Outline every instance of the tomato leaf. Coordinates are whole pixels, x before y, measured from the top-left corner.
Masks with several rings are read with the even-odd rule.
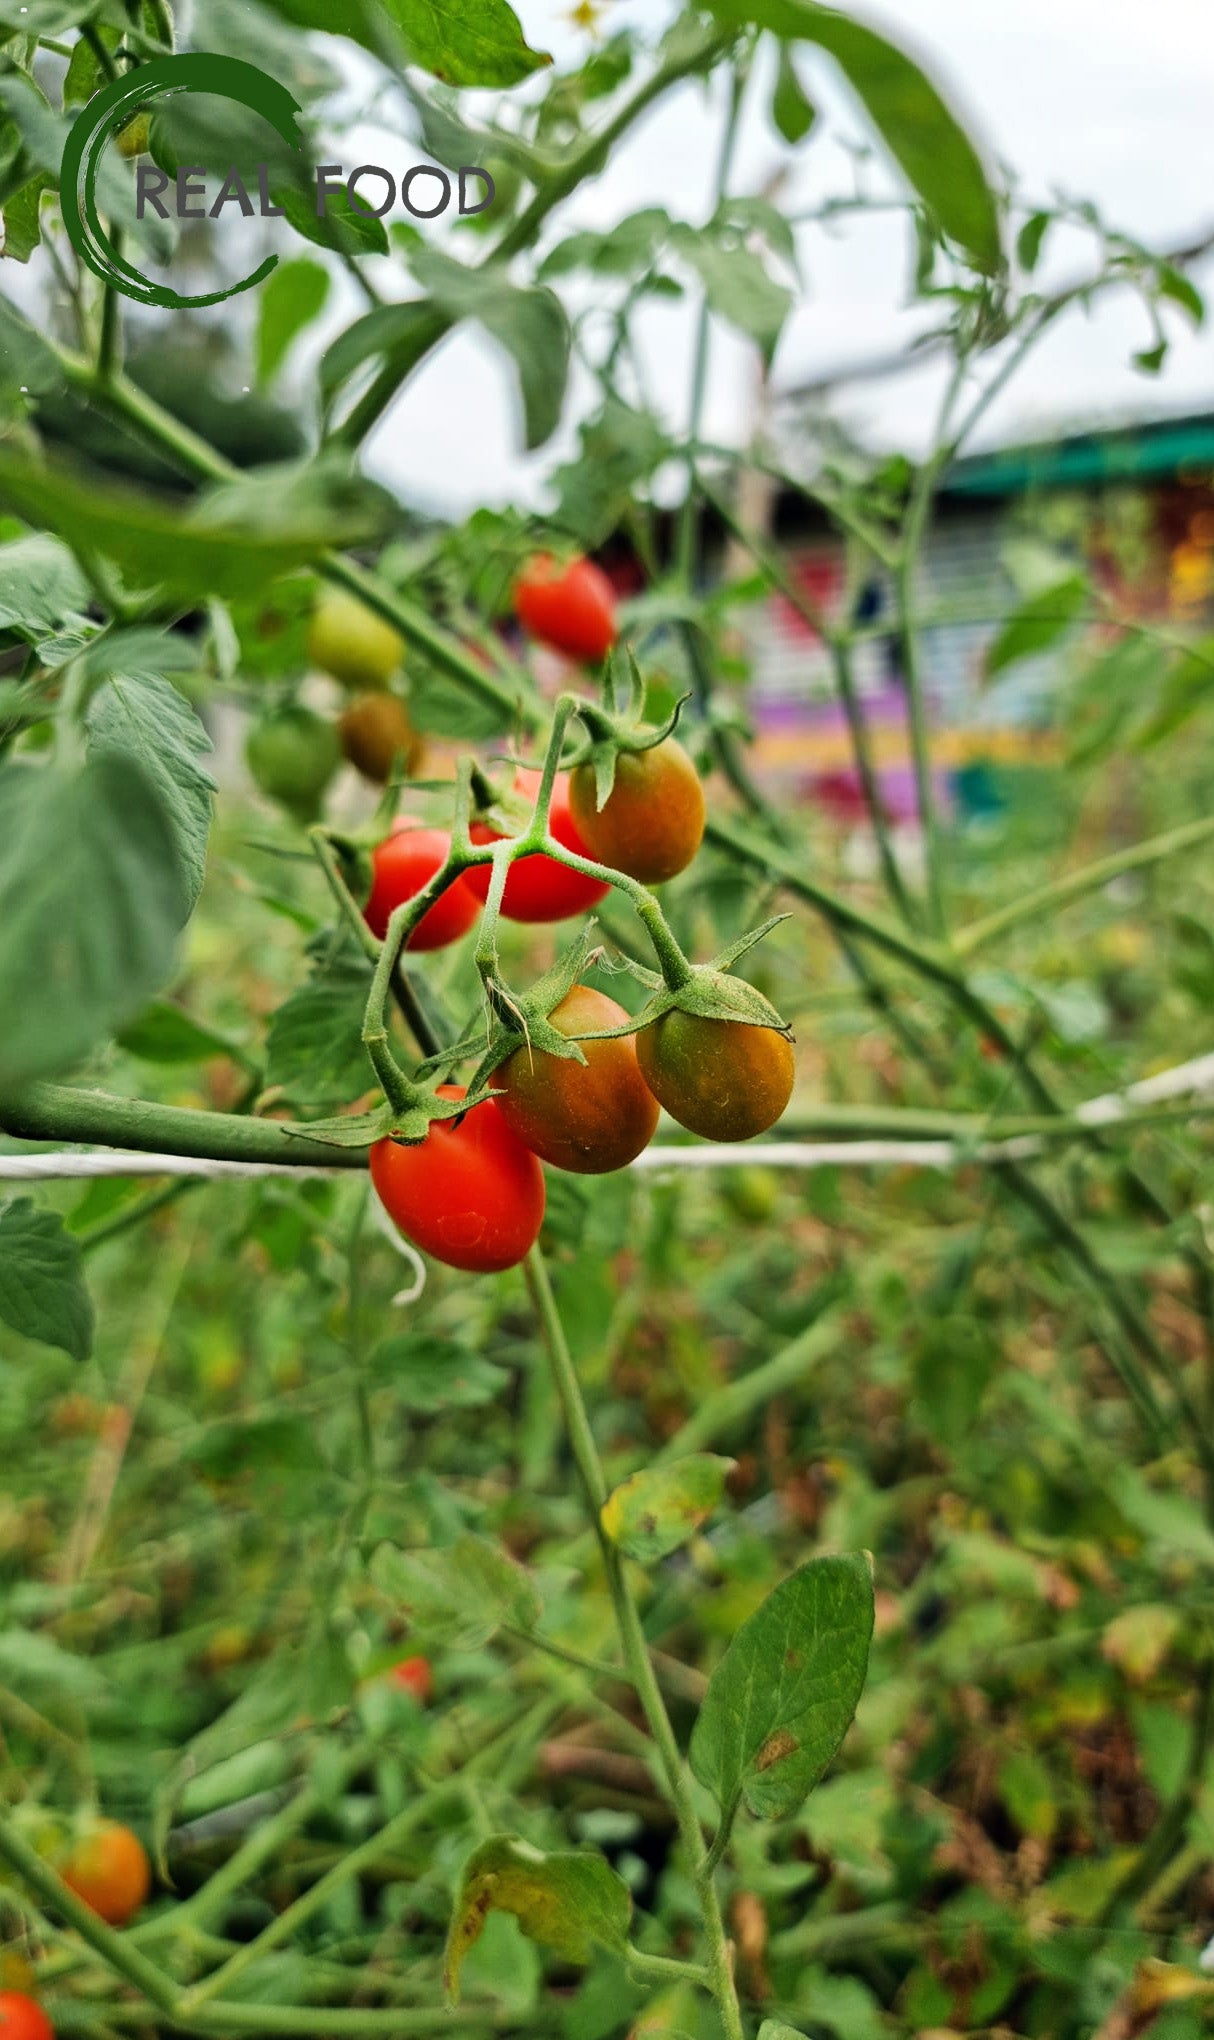
[[[407,1615],[417,1629],[469,1648],[479,1647],[505,1623],[529,1629],[540,1619],[541,1605],[528,1574],[489,1540],[465,1532],[450,1547],[406,1552],[390,1544],[380,1545],[371,1558],[371,1576],[375,1585]]]
[[[483,1407],[500,1397],[510,1381],[507,1371],[482,1356],[466,1343],[423,1333],[401,1333],[382,1341],[372,1354],[369,1364],[374,1375],[392,1383],[399,1405],[426,1415],[443,1409]]]
[[[444,1965],[444,1981],[450,2001],[458,2003],[461,1969],[467,1953],[479,1938],[490,1910],[512,1913],[525,1933],[575,1964],[589,1963],[597,1946],[619,1953],[625,1945],[633,1905],[628,1887],[602,1856],[588,1850],[546,1853],[512,1837],[500,1835],[485,1840],[466,1863],[451,1923]]]
[[[387,255],[389,244],[383,221],[351,206],[344,187],[331,189],[327,195],[324,215],[318,215],[312,193],[299,190],[295,185],[284,185],[275,189],[275,200],[282,205],[289,224],[306,241],[345,256]],[[364,196],[364,205],[377,201]]]
[[[32,644],[61,630],[70,621],[78,621],[88,609],[91,598],[89,587],[70,550],[49,534],[39,533],[0,545],[0,628],[13,631]]]
[[[771,108],[773,122],[781,137],[791,145],[796,145],[808,135],[816,120],[816,109],[806,94],[797,73],[793,57],[787,43],[781,41],[776,82],[774,87]]]
[[[269,1029],[267,1082],[283,1086],[292,1098],[313,1104],[356,1098],[373,1087],[374,1075],[362,1043],[362,1027],[371,978],[370,966],[361,953],[348,946],[333,955],[321,954],[314,975],[294,992],[274,1014]]]
[[[861,20],[806,0],[713,0],[713,12],[731,24],[757,23],[787,41],[814,44],[828,52],[838,64],[910,184],[935,217],[942,231],[968,254],[979,270],[996,272],[1004,261],[997,205],[978,150],[938,88],[905,52]]]
[[[264,386],[271,384],[296,338],[322,311],[329,295],[330,275],[325,265],[306,258],[281,262],[260,291],[256,345],[256,369],[258,382]]]
[[[873,1588],[868,1560],[862,1553],[814,1559],[782,1583],[736,1633],[712,1677],[690,1743],[692,1771],[728,1811],[742,1798],[753,1813],[770,1819],[794,1813],[817,1782],[841,1744],[863,1689],[873,1620]]]
[[[675,1460],[663,1466],[642,1470],[616,1488],[603,1506],[600,1517],[607,1536],[628,1555],[646,1564],[659,1560],[687,1543],[718,1506],[734,1460],[710,1454],[698,1454]]]
[[[791,291],[771,276],[756,251],[739,238],[719,238],[681,224],[672,231],[671,246],[697,272],[711,309],[758,344],[765,358],[770,359],[792,304]]]
[[[170,974],[181,910],[181,876],[174,827],[156,787],[139,764],[127,756],[102,753],[78,767],[10,765],[0,771],[0,979],[5,985],[5,1022],[0,1034],[0,1087],[10,1089],[69,1068],[114,1029],[133,1018]]]
[[[534,71],[551,63],[549,55],[530,48],[513,8],[504,0],[384,0],[387,12],[404,39],[410,61],[452,86],[507,87],[520,82]]]
[[[216,1057],[234,1055],[233,1044],[179,1007],[167,1001],[154,1001],[132,1024],[120,1031],[117,1040],[125,1052],[149,1063],[171,1065],[198,1062]]]
[[[90,755],[127,757],[138,763],[159,795],[176,841],[176,863],[180,884],[180,921],[183,925],[196,905],[203,881],[215,783],[199,760],[212,749],[210,739],[190,704],[171,683],[149,672],[116,673],[94,696],[86,718]]]
[[[41,241],[41,204],[43,196],[53,189],[53,181],[47,173],[39,172],[4,202],[3,208],[3,256],[25,264]]]
[[[12,1330],[29,1339],[61,1349],[80,1362],[89,1358],[95,1329],[93,1307],[84,1281],[81,1248],[66,1230],[60,1214],[38,1209],[29,1198],[20,1198],[0,1212],[0,1319]]]
[[[49,528],[74,547],[93,548],[116,562],[136,588],[158,583],[182,597],[263,591],[275,576],[315,560],[328,546],[356,544],[379,534],[393,511],[387,493],[351,475],[342,464],[321,460],[268,468],[203,493],[187,507],[103,483],[97,476],[5,447],[0,453],[0,502],[30,522]]]
[[[523,403],[526,447],[531,451],[549,439],[560,419],[568,376],[571,336],[566,312],[556,294],[542,285],[519,287],[500,272],[469,269],[434,247],[416,249],[412,258],[413,271],[433,302],[452,320],[474,319],[511,354],[517,368]]]
[[[988,649],[985,661],[985,675],[990,679],[1016,662],[1047,650],[1062,638],[1079,616],[1088,600],[1089,590],[1085,576],[1074,573],[1031,595],[1004,623]]]

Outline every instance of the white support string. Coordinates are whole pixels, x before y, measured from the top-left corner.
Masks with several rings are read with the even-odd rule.
[[[986,1165],[1033,1158],[1048,1150],[1050,1143],[1037,1135],[1022,1135],[1000,1141],[965,1143],[942,1140],[857,1139],[816,1142],[772,1141],[724,1145],[659,1144],[647,1148],[630,1166],[638,1171],[714,1169],[747,1166],[811,1169],[829,1166],[902,1166],[945,1170],[976,1162]],[[0,1155],[0,1181],[42,1181],[121,1176],[181,1177],[208,1180],[229,1178],[326,1177],[348,1173],[346,1169],[313,1164],[250,1162],[101,1149],[89,1151],[64,1150],[28,1155]],[[1124,1092],[1103,1094],[1077,1106],[1071,1116],[1087,1127],[1115,1125],[1135,1108],[1214,1090],[1214,1054],[1207,1054],[1130,1085]]]

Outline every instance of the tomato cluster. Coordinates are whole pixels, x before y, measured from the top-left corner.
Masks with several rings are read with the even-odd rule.
[[[776,1028],[672,1009],[635,1032],[623,1007],[587,985],[574,984],[546,1018],[552,1029],[580,1043],[581,1060],[546,1051],[527,1038],[492,1073],[493,1096],[450,1118],[434,1121],[420,1143],[382,1139],[370,1151],[371,1174],[382,1205],[410,1241],[447,1265],[475,1273],[505,1270],[523,1259],[537,1239],[546,1208],[543,1164],[580,1174],[608,1173],[631,1163],[654,1137],[661,1108],[688,1129],[715,1141],[745,1140],[773,1124],[788,1102],[793,1082],[793,1049]],[[350,697],[335,728],[302,704],[283,705],[260,719],[248,741],[249,765],[262,788],[305,821],[313,816],[341,754],[376,784],[417,772],[422,747],[394,687],[405,647],[396,632],[352,595],[337,589],[324,594],[311,617],[307,649],[314,664],[339,681]],[[646,885],[662,883],[688,868],[701,846],[706,818],[704,790],[692,759],[673,735],[643,728],[623,730],[605,798],[591,759],[555,776],[549,808],[548,835],[567,852]],[[514,582],[515,613],[528,634],[570,659],[596,663],[610,653],[618,634],[612,583],[593,562],[578,556],[560,563],[547,554],[532,558]],[[450,833],[406,817],[374,846],[364,916],[375,936],[385,939],[393,913],[424,890],[450,859]],[[500,912],[520,924],[549,924],[589,912],[610,892],[608,881],[535,851],[510,863]],[[481,862],[449,880],[406,938],[411,951],[439,950],[468,936],[489,896],[493,867]],[[519,765],[505,814],[534,808],[542,774]],[[500,810],[473,820],[469,838],[478,847],[501,841],[509,823]],[[396,1676],[422,1699],[429,1667],[409,1659]],[[457,1102],[467,1093],[445,1084],[438,1095]]]

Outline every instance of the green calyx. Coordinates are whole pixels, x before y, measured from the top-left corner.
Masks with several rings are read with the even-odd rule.
[[[767,998],[744,980],[730,976],[731,968],[744,954],[788,916],[778,914],[737,940],[707,965],[693,966],[687,979],[676,987],[666,985],[660,975],[624,958],[622,964],[632,976],[652,990],[653,996],[638,1016],[625,1025],[582,1037],[582,1039],[611,1039],[639,1032],[675,1009],[704,1018],[741,1022],[771,1029],[791,1040],[791,1028]]]
[[[604,686],[606,703],[577,700],[577,713],[587,731],[588,742],[571,762],[576,766],[589,761],[595,771],[596,805],[601,811],[614,788],[617,761],[621,753],[637,754],[655,748],[674,734],[688,695],[681,696],[664,722],[657,726],[644,720],[646,689],[642,673],[629,646],[617,646],[609,657]]]

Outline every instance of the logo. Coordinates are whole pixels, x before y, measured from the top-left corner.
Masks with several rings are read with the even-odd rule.
[[[257,286],[277,267],[278,255],[268,256],[244,279],[208,294],[186,296],[143,275],[107,234],[95,198],[98,173],[106,146],[136,113],[184,92],[208,93],[234,100],[263,117],[291,149],[302,154],[301,105],[282,83],[241,58],[202,53],[180,53],[153,60],[107,85],[86,105],[70,131],[63,153],[60,198],[65,229],[78,257],[108,285],[140,303],[174,310],[210,306]],[[346,179],[339,164],[315,168],[315,216],[325,219],[329,197],[343,189],[352,214],[379,220],[396,199],[396,181],[388,169],[363,164]],[[400,183],[401,202],[415,218],[433,219],[451,203],[451,181],[445,171],[424,163],[409,170]],[[177,218],[206,218],[204,170],[193,165],[177,170],[174,193]],[[458,169],[459,211],[464,216],[484,211],[496,194],[490,173],[474,165]],[[140,163],[136,180],[136,216],[141,220],[149,203],[161,218],[171,216],[162,196],[171,186],[168,173]],[[244,179],[233,164],[208,215],[217,219],[231,202],[248,218],[256,210]],[[256,168],[261,217],[283,217],[285,209],[271,201],[266,164]],[[372,208],[355,195],[362,178],[383,179],[387,194],[381,205]],[[436,179],[440,193],[437,204],[426,206],[413,200],[412,188],[419,179]],[[468,178],[478,179],[488,193],[484,199],[469,204]]]

